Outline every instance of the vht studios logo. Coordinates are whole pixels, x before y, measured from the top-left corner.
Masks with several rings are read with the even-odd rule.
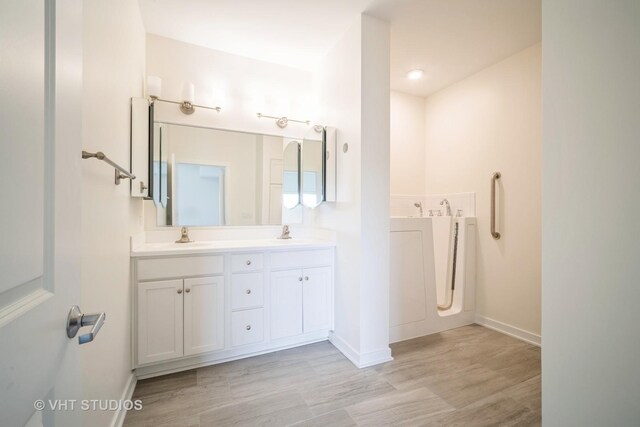
[[[36,410],[67,411],[81,410],[82,411],[110,411],[131,410],[142,410],[142,400],[85,400],[67,399],[65,400],[37,400],[33,403]]]

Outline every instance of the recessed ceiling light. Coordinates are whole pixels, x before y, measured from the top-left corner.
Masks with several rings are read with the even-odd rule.
[[[416,69],[412,70],[407,73],[407,77],[411,80],[417,80],[423,77],[424,73],[425,72],[421,69]]]

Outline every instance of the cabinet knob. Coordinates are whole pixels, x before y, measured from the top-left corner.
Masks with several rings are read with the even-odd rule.
[[[304,280],[308,281],[309,279],[309,277],[307,276],[305,276]]]
[[[246,263],[247,266],[251,265],[251,260],[247,260]]]
[[[301,277],[299,277],[298,280],[301,281],[304,279]]]
[[[185,291],[186,293],[190,293],[190,288],[186,288]]]
[[[246,294],[251,294],[251,289],[246,289],[245,293],[246,291]]]
[[[251,330],[251,325],[246,325],[246,329],[247,331]]]
[[[183,290],[182,289],[178,289],[177,292],[178,294],[182,294]]]

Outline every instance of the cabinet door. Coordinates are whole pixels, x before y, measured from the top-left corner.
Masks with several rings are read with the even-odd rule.
[[[183,356],[183,280],[169,280],[163,281],[140,283],[137,286],[138,291],[137,295],[138,363],[142,364],[156,362]]]
[[[274,339],[298,335],[303,332],[302,303],[303,294],[302,285],[302,270],[296,269],[271,273],[271,338]]]
[[[211,277],[188,279],[184,279],[184,356],[224,349],[224,277]]]
[[[328,266],[318,268],[309,268],[303,270],[303,317],[304,333],[330,328],[330,298],[331,270]]]

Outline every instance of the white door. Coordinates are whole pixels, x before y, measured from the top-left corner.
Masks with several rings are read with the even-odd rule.
[[[80,301],[80,255],[81,183],[82,5],[80,0],[16,0],[0,2],[0,189],[2,236],[0,240],[0,426],[23,426],[26,422],[64,427],[80,425],[80,410],[52,410],[48,400],[80,399],[79,337],[71,339],[66,336],[66,321],[70,307]],[[41,412],[34,409],[39,399],[45,400],[45,409]]]
[[[184,279],[184,355],[191,355],[223,349],[224,345],[224,278],[220,276],[212,277]]]
[[[302,289],[302,270],[296,269],[271,273],[271,338],[274,339],[298,335],[302,334],[303,330],[302,307],[303,290]]]
[[[303,270],[304,279],[303,282],[303,325],[304,333],[306,333],[329,328],[330,320],[330,306],[329,302],[330,296],[331,270],[328,266],[318,268],[310,268]]]
[[[183,280],[168,280],[164,281],[138,283],[137,296],[138,364],[146,364],[181,357],[183,353]]]

